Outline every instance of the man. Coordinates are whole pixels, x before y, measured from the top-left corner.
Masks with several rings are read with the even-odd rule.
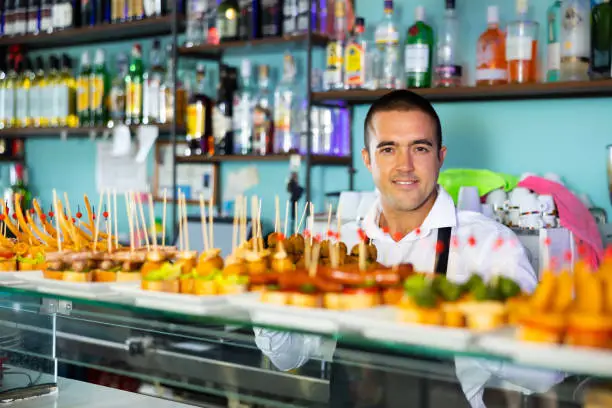
[[[486,279],[493,273],[504,273],[514,278],[524,291],[532,291],[538,281],[521,245],[511,230],[479,213],[457,210],[450,195],[436,182],[446,155],[446,148],[442,144],[442,129],[437,113],[427,100],[407,90],[392,91],[373,103],[365,119],[362,158],[372,177],[379,194],[378,199],[364,219],[362,227],[377,248],[379,262],[386,265],[411,262],[417,271],[443,273],[450,279],[460,282],[466,281],[472,273],[478,273]],[[520,389],[543,391],[562,379],[561,375],[513,367],[504,370],[500,363],[468,359],[456,359],[456,371],[466,397],[473,407],[483,406],[482,397],[484,386],[495,377]],[[319,337],[256,329],[256,344],[280,370],[287,370],[298,367],[314,356],[323,357],[331,353]],[[356,224],[343,228],[342,235],[350,248],[351,241],[356,242]],[[443,242],[444,253],[436,255],[437,241]],[[509,250],[503,258],[499,250],[500,242]]]

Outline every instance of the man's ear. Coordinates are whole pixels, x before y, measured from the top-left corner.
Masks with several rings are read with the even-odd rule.
[[[444,146],[442,146],[439,151],[438,153],[439,159],[439,168],[442,168],[445,158],[447,151],[446,147]]]
[[[361,152],[362,154],[362,159],[367,169],[371,172],[371,159],[369,151],[367,148],[363,148]]]

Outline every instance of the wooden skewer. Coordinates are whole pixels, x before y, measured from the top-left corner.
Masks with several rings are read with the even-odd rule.
[[[116,189],[113,189],[113,207],[114,221],[115,249],[118,250],[119,248],[119,244],[118,225],[118,220],[117,199],[117,194]]]
[[[57,193],[55,189],[53,189],[53,202],[56,218],[57,241],[57,244],[59,252],[62,252],[62,244],[60,236],[61,232],[60,233],[59,218],[60,215],[58,209],[57,197]]]
[[[209,226],[208,224],[209,230],[209,237],[210,249],[214,249],[215,248],[214,243],[214,234],[213,223],[214,219],[213,214],[213,200],[212,195],[209,201]]]
[[[310,236],[310,241],[312,246],[313,237],[314,233],[314,204],[311,202],[309,206],[310,207],[310,211],[309,228],[311,233]]]
[[[248,197],[244,195],[243,200],[243,209],[242,213],[243,221],[242,242],[244,244],[247,240],[247,229],[248,209]],[[251,231],[252,229],[252,224],[251,226]]]
[[[142,230],[144,233],[145,242],[147,249],[147,251],[150,251],[150,247],[149,232],[148,230],[145,216],[141,197],[140,193],[136,194],[135,193],[136,202],[139,212],[142,225]]]
[[[200,193],[200,206],[201,224],[203,243],[205,252],[208,252],[210,249],[208,239],[205,211],[204,197],[203,193]]]
[[[288,223],[288,218],[289,204],[289,200],[286,201],[285,215],[284,222],[284,226],[283,233],[285,237],[287,237]]]
[[[135,248],[134,241],[134,232],[133,223],[131,215],[131,209],[129,196],[127,191],[126,193],[125,191],[124,195],[126,206],[126,212],[128,220],[129,231],[130,241],[130,248],[131,252],[133,252]]]
[[[186,197],[184,192],[182,196],[183,214],[184,231],[185,237],[185,242],[186,250],[188,251],[190,250],[189,237],[188,225],[187,218],[187,212]]]
[[[275,223],[274,232],[277,234],[279,232],[280,226],[280,218],[279,197],[277,194],[275,197]]]
[[[166,227],[166,216],[167,196],[167,189],[164,189],[163,195],[162,216],[162,247],[165,247],[165,241],[166,235],[165,237]]]
[[[301,217],[300,221],[296,229],[296,234],[298,234],[301,228],[303,222],[306,216],[307,211],[312,205],[312,203],[308,203],[308,201],[305,205],[304,210]]]
[[[72,215],[70,206],[68,196],[66,192],[64,192],[64,198],[66,202],[66,207],[68,219],[68,228],[72,236],[76,246],[76,250],[80,250],[81,246],[80,245],[80,240],[77,235],[76,228],[75,224],[72,221]]]
[[[253,239],[253,251],[257,253],[258,251],[258,241],[257,237],[258,233],[257,220],[257,213],[258,201],[256,196],[252,196],[251,201],[251,212],[253,235],[252,233]]]
[[[153,247],[157,250],[157,238],[156,227],[154,209],[153,199],[152,194],[148,193],[148,200],[149,212],[150,222],[151,226]]]
[[[130,212],[132,219],[134,229],[135,239],[135,246],[139,248],[141,243],[141,236],[140,223],[138,219],[138,215],[135,200],[134,192],[130,190],[129,194],[130,206]]]
[[[294,215],[295,213],[294,220],[294,234],[297,235],[299,231],[298,228],[298,203],[296,200],[294,203]]]
[[[313,279],[316,275],[317,269],[320,250],[320,243],[316,243],[314,248],[313,250],[312,259],[309,266],[309,276]]]
[[[99,226],[101,215],[100,213],[96,218],[95,228],[94,233],[94,241],[93,250],[96,251],[98,242]],[[98,209],[101,210],[104,197],[104,191],[102,191],[99,198],[99,202]]]
[[[365,272],[366,268],[366,257],[365,250],[366,252],[365,240],[361,239],[360,238],[359,247],[359,268],[361,272]]]
[[[335,244],[334,249],[337,264],[340,264],[339,263],[340,255],[340,251],[341,233],[340,235],[341,227],[341,220],[340,216],[341,212],[341,207],[339,204],[336,212],[337,226],[337,239]]]
[[[115,216],[114,212],[109,211],[109,215],[110,219],[106,221],[107,243],[107,249],[108,253],[111,253],[112,249],[112,240],[111,227],[112,217]],[[107,192],[107,205],[110,210],[111,207],[111,196],[110,189],[108,189]]]
[[[262,252],[264,248],[263,237],[262,227],[261,218],[262,205],[262,201],[260,198],[258,205],[257,226],[258,224],[258,243],[261,250]]]
[[[179,189],[177,193],[178,195],[176,201],[178,208],[178,216],[179,238],[179,248],[180,250],[184,250],[185,246],[184,247],[183,225],[182,220],[183,220],[182,216],[181,195],[181,190]]]

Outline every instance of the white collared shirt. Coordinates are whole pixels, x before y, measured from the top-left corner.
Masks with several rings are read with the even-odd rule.
[[[421,226],[396,242],[379,227],[381,208],[379,198],[362,221],[363,230],[377,248],[378,254],[377,261],[388,266],[400,263],[412,263],[417,271],[431,273],[434,269],[438,228],[452,227],[451,241],[457,245],[451,245],[448,262],[447,277],[456,282],[466,281],[475,272],[486,280],[495,274],[501,274],[513,278],[525,292],[532,292],[537,282],[537,278],[517,237],[510,229],[479,213],[457,210],[451,197],[440,185],[435,203]],[[541,392],[565,378],[561,373],[523,368],[496,361],[462,358],[456,358],[456,373],[466,397],[472,407],[483,407],[482,397],[484,386],[501,380],[524,392]],[[256,344],[271,360],[276,367],[282,370],[289,370],[302,365],[311,358],[331,359],[334,348],[329,346],[327,341],[318,336],[273,331],[254,327]],[[342,227],[341,237],[349,249],[358,242],[358,223],[350,223]]]

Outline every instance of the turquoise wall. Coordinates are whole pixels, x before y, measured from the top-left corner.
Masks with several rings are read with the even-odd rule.
[[[611,211],[605,167],[605,147],[612,142],[607,118],[612,110],[612,99],[522,101],[436,104],[443,125],[444,139],[448,152],[445,168],[458,167],[485,168],[517,174],[528,172],[542,173],[549,172],[559,173],[571,188],[587,194],[595,204]],[[35,192],[45,202],[49,202],[52,188],[67,192],[75,200],[84,192],[95,198],[95,148],[89,140],[29,140],[26,145],[31,184]],[[486,6],[499,5],[501,22],[506,22],[514,17],[513,2],[506,0],[458,0],[458,10],[462,25],[463,64],[470,84],[474,73],[475,41],[486,26]],[[267,199],[263,214],[266,218],[273,218],[274,206],[272,197],[277,194],[284,200],[288,163],[258,163],[260,184],[248,192]],[[395,2],[396,12],[403,39],[407,28],[413,21],[414,9],[419,4],[425,6],[428,19],[434,27],[441,24],[444,0],[424,0],[420,2],[403,0]],[[324,192],[346,189],[349,185],[345,168],[315,169],[312,176],[315,204],[322,209]],[[355,187],[359,190],[373,189],[371,178],[362,164],[359,153],[363,141],[362,126],[367,106],[355,108],[352,134],[356,168]],[[284,48],[278,47],[255,53],[251,50],[233,51],[226,58],[228,63],[238,65],[243,55],[252,58],[254,64],[265,63],[280,66]],[[356,0],[356,14],[366,17],[366,24],[371,26],[383,18],[382,0]],[[534,18],[541,23],[545,21],[545,10],[551,1],[531,0]],[[129,52],[130,42],[104,47],[111,55],[119,51]],[[247,165],[246,163],[223,164],[221,178],[226,179],[229,172]],[[545,61],[545,43],[539,42],[539,60]],[[294,52],[299,61],[305,62],[304,54],[294,47],[288,49]],[[76,55],[82,49],[70,48],[70,52]],[[539,38],[543,38],[545,27],[541,25]],[[321,55],[317,55],[315,61],[322,65]],[[126,223],[120,217],[122,228]]]

